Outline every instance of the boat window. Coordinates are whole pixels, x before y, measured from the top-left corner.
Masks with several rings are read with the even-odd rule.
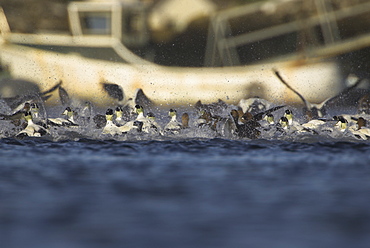
[[[82,29],[83,34],[108,35],[111,35],[112,31],[111,30],[111,13],[109,12],[81,12],[80,14],[80,18]]]

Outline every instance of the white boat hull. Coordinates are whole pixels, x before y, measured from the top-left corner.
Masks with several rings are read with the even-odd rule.
[[[59,80],[63,80],[63,86],[73,98],[84,100],[90,100],[99,105],[107,105],[112,104],[112,100],[102,88],[101,82],[106,81],[121,85],[127,97],[132,97],[140,87],[148,97],[158,104],[181,105],[194,103],[199,100],[205,103],[214,102],[220,99],[226,102],[235,104],[241,99],[258,95],[270,101],[278,103],[301,103],[300,99],[282,84],[272,71],[273,68],[277,69],[291,86],[301,93],[308,100],[312,102],[320,102],[327,98],[335,95],[343,89],[344,81],[336,62],[322,62],[300,63],[296,61],[271,63],[248,66],[226,67],[208,68],[210,67],[194,68],[166,67],[153,64],[125,64],[81,57],[77,54],[64,54],[11,44],[3,44],[0,53],[1,64],[7,67],[13,77],[32,81],[38,84],[41,90],[48,89]],[[49,103],[58,104],[58,97],[53,97]]]

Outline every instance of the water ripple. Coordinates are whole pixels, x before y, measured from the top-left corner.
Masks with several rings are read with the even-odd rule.
[[[0,234],[0,241],[7,247],[53,247],[56,242],[62,247],[100,247],[104,245],[120,247],[124,244],[133,247],[242,247],[246,246],[259,247],[363,247],[370,242],[369,208],[370,180],[370,144],[359,142],[294,142],[279,140],[232,140],[217,138],[198,138],[194,139],[148,140],[127,141],[83,139],[58,141],[35,139],[0,139],[0,156],[2,160],[0,167],[0,233],[7,234],[5,240]]]

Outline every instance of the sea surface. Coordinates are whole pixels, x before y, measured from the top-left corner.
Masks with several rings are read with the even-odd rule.
[[[30,248],[161,247],[222,247],[327,248],[370,247],[370,143],[366,141],[355,141],[320,139],[311,141],[259,140],[235,140],[220,138],[192,138],[149,140],[78,139],[57,141],[40,138],[19,139],[9,138],[0,139],[0,243],[3,248],[25,247]]]

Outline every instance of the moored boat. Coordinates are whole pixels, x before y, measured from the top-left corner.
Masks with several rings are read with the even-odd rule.
[[[279,70],[294,88],[298,89],[310,102],[319,102],[340,92],[345,86],[345,77],[333,56],[339,53],[347,51],[349,43],[345,41],[331,42],[314,49],[307,50],[305,56],[300,52],[273,58],[246,65],[242,64],[234,64],[226,59],[229,64],[213,67],[209,66],[201,67],[180,67],[159,65],[139,56],[126,47],[122,39],[122,34],[114,33],[117,22],[122,21],[122,16],[116,17],[121,13],[116,11],[117,2],[110,3],[81,2],[72,2],[69,7],[70,16],[74,18],[71,24],[72,35],[56,34],[26,34],[12,33],[7,27],[5,15],[2,16],[1,45],[0,59],[3,67],[7,68],[13,77],[24,79],[34,82],[39,86],[41,90],[49,88],[57,81],[62,80],[64,88],[73,98],[92,101],[101,105],[109,104],[112,100],[103,89],[101,82],[111,82],[120,85],[127,97],[133,96],[138,89],[142,89],[149,99],[159,104],[181,105],[194,103],[199,100],[203,102],[213,102],[221,99],[228,103],[234,103],[253,94],[275,102],[293,103],[300,102],[299,98],[283,85],[279,81],[273,73],[273,68]],[[84,26],[79,17],[80,13],[100,13],[105,10],[111,19],[108,34],[96,34]],[[219,52],[232,47],[227,38],[213,35],[216,40],[212,54],[216,54],[222,60],[223,56],[235,56],[236,50],[229,49],[230,53]],[[333,14],[332,12],[309,18],[313,27],[322,27],[333,22],[331,19],[323,24],[320,20]],[[351,49],[364,47],[370,44],[369,36],[365,35],[356,39],[356,46],[352,44]],[[269,29],[280,35],[288,32],[297,31],[298,27],[286,30],[291,23]],[[100,50],[102,55],[113,54],[118,58],[111,61],[94,56]],[[255,39],[264,32],[256,31],[255,36],[243,37],[247,40]],[[236,36],[231,38],[231,43],[240,42],[237,38],[244,38]],[[224,46],[220,50],[219,42],[226,42],[230,47]],[[263,3],[257,3],[252,8],[260,9]],[[216,14],[210,23],[219,20],[220,16]],[[337,10],[336,14],[347,13],[346,10]],[[137,36],[138,42],[145,40],[145,37]],[[51,98],[50,103],[56,103],[59,99]],[[210,30],[217,33],[217,29]],[[83,55],[90,52],[89,56]],[[267,39],[264,35],[261,39]]]

